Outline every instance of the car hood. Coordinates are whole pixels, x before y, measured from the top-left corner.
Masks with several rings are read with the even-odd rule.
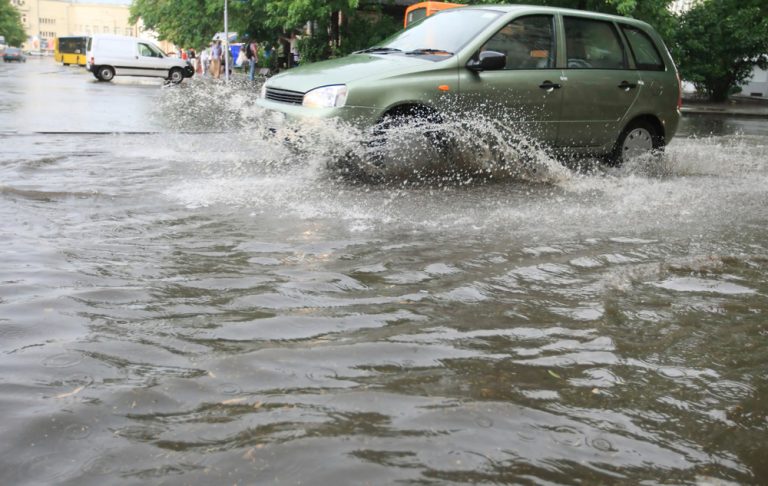
[[[363,79],[392,76],[418,70],[423,70],[431,65],[441,64],[416,56],[406,56],[399,54],[376,55],[368,54],[353,54],[343,58],[309,64],[292,69],[271,78],[266,84],[270,87],[305,93],[315,88],[325,86],[340,84],[348,84]]]

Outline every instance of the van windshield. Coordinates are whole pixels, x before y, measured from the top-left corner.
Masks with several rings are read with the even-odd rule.
[[[432,52],[439,51],[449,53],[455,53],[501,15],[501,13],[496,11],[465,8],[457,8],[443,11],[425,18],[386,40],[378,46],[388,51],[421,52]]]

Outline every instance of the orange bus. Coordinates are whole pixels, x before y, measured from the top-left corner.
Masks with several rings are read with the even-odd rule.
[[[404,18],[404,28],[406,28],[412,23],[442,10],[463,6],[466,6],[464,4],[460,4],[437,1],[426,1],[411,5],[406,10]]]

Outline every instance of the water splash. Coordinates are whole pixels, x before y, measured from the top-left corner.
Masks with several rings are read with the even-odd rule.
[[[202,81],[185,88],[164,90],[163,112],[180,105],[189,107],[170,114],[178,131],[209,130],[170,137],[157,147],[148,145],[145,156],[179,159],[175,152],[185,152],[176,169],[180,179],[165,192],[191,208],[221,204],[249,208],[255,214],[292,214],[301,219],[330,218],[362,231],[381,224],[444,228],[458,226],[479,230],[580,232],[585,228],[617,234],[635,234],[664,227],[690,231],[727,224],[737,214],[760,216],[766,213],[764,188],[768,182],[767,150],[763,139],[746,137],[675,138],[662,155],[633,160],[620,167],[609,167],[597,159],[556,157],[507,119],[478,116],[449,118],[425,124],[415,119],[376,131],[362,130],[334,120],[296,122],[276,119],[254,104],[258,86],[234,83],[227,84]]]

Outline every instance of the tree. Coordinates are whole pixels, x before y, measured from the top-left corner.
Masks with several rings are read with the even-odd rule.
[[[10,4],[10,0],[0,0],[0,36],[4,36],[7,44],[14,46],[20,46],[27,38],[20,16],[19,11]]]
[[[209,44],[215,33],[221,30],[223,14],[223,0],[222,0],[220,13],[214,10],[219,2],[213,2],[209,0],[134,0],[130,8],[131,15],[130,22],[135,23],[141,19],[145,27],[156,32],[161,40],[167,40],[179,46],[192,46],[197,47]]]
[[[768,68],[768,4],[763,0],[703,0],[679,16],[679,23],[675,36],[675,55],[683,78],[694,83],[698,90],[706,93],[710,101],[725,101],[734,88],[748,79],[755,65],[764,69]]]

